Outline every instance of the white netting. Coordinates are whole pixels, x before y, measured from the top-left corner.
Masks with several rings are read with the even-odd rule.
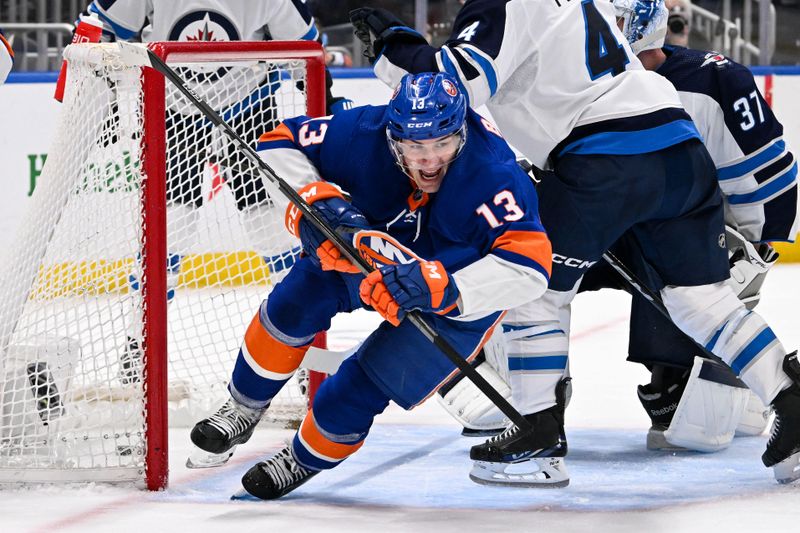
[[[142,479],[145,453],[143,359],[142,243],[158,228],[147,228],[141,205],[143,126],[147,113],[140,68],[123,67],[115,60],[113,45],[103,45],[104,61],[97,62],[96,54],[76,54],[70,63],[60,125],[16,247],[7,257],[0,280],[0,454],[0,480],[14,480],[59,478],[70,479]],[[284,200],[267,189],[255,168],[167,82],[166,92],[167,278],[169,288],[168,341],[170,418],[173,423],[190,424],[220,406],[244,331],[265,295],[298,253],[282,226]],[[171,63],[198,94],[213,107],[251,144],[283,118],[305,113],[305,60],[215,59],[215,63],[189,62],[183,54],[181,63]],[[281,420],[301,418],[305,405],[303,382],[297,379],[273,403],[270,414]]]

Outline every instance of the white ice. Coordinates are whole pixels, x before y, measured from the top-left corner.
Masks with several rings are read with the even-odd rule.
[[[495,531],[524,531],[705,532],[797,531],[800,520],[800,485],[778,486],[759,460],[767,437],[737,438],[728,450],[715,454],[671,454],[647,452],[644,444],[648,421],[636,398],[635,385],[646,381],[646,371],[626,361],[628,295],[606,291],[577,297],[573,306],[572,367],[575,393],[566,417],[570,451],[566,462],[572,479],[569,488],[554,490],[497,488],[477,485],[468,480],[468,447],[479,441],[459,437],[459,428],[433,400],[410,413],[392,407],[378,420],[362,450],[334,470],[324,472],[282,500],[270,502],[232,502],[228,497],[239,488],[240,476],[251,464],[279,449],[292,433],[286,430],[259,430],[224,468],[188,471],[183,465],[189,450],[188,428],[172,429],[170,439],[170,487],[164,492],[150,493],[129,487],[83,486],[7,489],[0,492],[0,531],[162,532],[337,531],[433,531],[438,532]],[[795,314],[800,294],[800,266],[780,266],[769,275],[759,309],[790,351],[800,344]],[[343,349],[365,335],[377,322],[376,317],[362,313],[338,318],[331,333],[330,347]]]

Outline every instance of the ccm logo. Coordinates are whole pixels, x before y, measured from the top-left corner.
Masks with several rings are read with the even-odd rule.
[[[430,127],[434,124],[431,122],[426,122],[422,123],[409,123],[407,124],[407,128],[411,129],[418,128],[423,128]]]
[[[589,268],[594,265],[598,261],[589,261],[576,258],[567,257],[559,254],[553,254],[552,258],[553,262],[559,264],[563,264],[564,266],[581,269]]]

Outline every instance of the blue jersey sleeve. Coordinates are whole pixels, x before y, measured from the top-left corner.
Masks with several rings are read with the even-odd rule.
[[[263,134],[259,137],[256,149],[259,153],[266,150],[291,149],[299,151],[319,170],[321,166],[321,151],[330,123],[331,117],[313,118],[302,115],[284,120],[280,125],[273,130]]]
[[[463,238],[477,243],[482,256],[492,255],[504,262],[535,270],[548,280],[551,272],[552,254],[551,245],[538,215],[538,199],[532,182],[514,162],[498,165],[494,165],[481,175],[491,175],[492,179],[484,180],[481,186],[468,196],[471,205],[461,211],[464,218],[460,225],[464,232]]]

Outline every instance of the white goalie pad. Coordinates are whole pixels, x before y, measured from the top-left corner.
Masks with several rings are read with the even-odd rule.
[[[438,400],[448,413],[466,428],[476,430],[490,430],[507,427],[510,422],[506,416],[469,379],[463,378],[442,396],[437,395]],[[507,400],[511,400],[511,389],[508,383],[507,368],[507,360],[505,350],[505,342],[501,328],[497,328],[484,347],[486,359],[476,367],[476,371]]]
[[[749,391],[747,402],[735,431],[735,436],[755,436],[763,434],[768,429],[771,416],[773,411],[771,407],[764,404],[753,391]]]
[[[704,452],[715,452],[726,448],[731,442],[751,394],[749,390],[718,363],[700,357],[696,357],[684,392],[679,402],[669,427],[664,433],[665,441],[674,446]]]

